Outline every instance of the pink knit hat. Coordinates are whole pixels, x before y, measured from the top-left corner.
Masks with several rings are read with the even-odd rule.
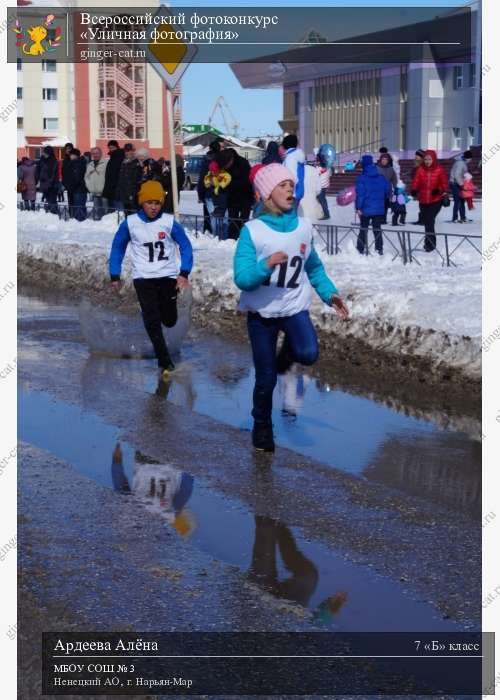
[[[289,180],[294,182],[293,174],[283,165],[277,163],[273,163],[259,169],[254,178],[253,183],[254,187],[257,191],[263,201],[267,200],[275,187],[284,181]]]

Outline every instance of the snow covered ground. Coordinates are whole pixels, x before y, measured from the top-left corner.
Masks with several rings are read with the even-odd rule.
[[[364,257],[355,251],[355,238],[352,234],[342,245],[342,252],[334,257],[322,252],[323,243],[318,237],[317,248],[329,273],[350,307],[352,318],[347,324],[339,322],[333,311],[316,298],[311,310],[314,321],[322,330],[342,336],[358,337],[378,350],[428,357],[434,364],[460,368],[467,376],[480,376],[481,319],[481,258],[469,245],[463,244],[457,254],[457,267],[443,267],[441,258],[436,254],[418,253],[419,264],[403,265],[400,260],[391,261],[392,255]],[[116,215],[109,215],[99,222],[60,221],[55,215],[42,213],[20,212],[18,220],[18,245],[19,253],[68,267],[83,286],[101,284],[107,273],[107,260],[113,235],[117,227]],[[195,266],[191,277],[195,303],[205,304],[210,297],[210,310],[215,313],[235,309],[239,293],[232,280],[233,241],[220,242],[202,234],[197,238],[191,236],[195,254]],[[480,234],[480,203],[472,213],[476,222],[465,225],[457,225],[442,223],[450,210],[441,215],[437,230],[458,233]],[[352,206],[343,208],[333,205],[331,223],[349,226],[354,219]],[[181,213],[202,213],[194,192],[182,192]],[[416,203],[410,201],[407,221],[416,220]],[[126,260],[124,276],[131,270]],[[386,243],[386,254],[391,250]]]

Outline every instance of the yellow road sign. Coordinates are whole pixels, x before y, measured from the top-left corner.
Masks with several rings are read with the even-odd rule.
[[[155,16],[161,16],[165,18],[161,24],[153,26],[150,32],[150,41],[146,48],[146,56],[148,61],[170,89],[174,88],[193,59],[197,51],[197,47],[174,36],[180,28],[168,22],[169,10],[164,7],[160,7]]]

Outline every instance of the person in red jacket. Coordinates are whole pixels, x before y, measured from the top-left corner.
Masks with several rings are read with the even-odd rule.
[[[448,185],[448,178],[444,169],[437,161],[437,153],[433,150],[426,150],[424,155],[423,164],[417,168],[411,187],[411,193],[413,197],[418,198],[426,233],[424,246],[425,252],[431,252],[436,248],[435,223],[435,219],[441,208],[443,197],[447,191]]]

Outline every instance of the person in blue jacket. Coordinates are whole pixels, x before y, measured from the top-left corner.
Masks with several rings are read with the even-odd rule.
[[[313,226],[308,219],[298,217],[294,197],[294,181],[286,167],[279,164],[271,164],[259,169],[254,178],[254,186],[260,199],[260,205],[254,218],[243,226],[234,256],[234,280],[241,293],[239,309],[248,312],[247,322],[255,369],[255,382],[252,413],[254,420],[252,438],[255,449],[274,451],[274,440],[272,426],[272,398],[278,371],[285,372],[294,361],[310,366],[318,359],[318,340],[308,312],[311,299],[311,284],[325,303],[333,307],[342,319],[346,319],[349,313],[334,284],[328,277],[321,261],[313,246]],[[278,358],[276,352],[279,331],[284,332],[285,338]]]
[[[383,255],[383,239],[381,228],[386,216],[385,204],[391,193],[391,185],[373,163],[373,157],[367,154],[362,157],[361,162],[363,170],[361,175],[357,176],[355,185],[356,193],[355,207],[360,218],[360,229],[357,242],[357,249],[360,254],[368,253],[367,235],[370,223],[372,224],[375,241],[375,248],[379,255]]]
[[[141,208],[137,213],[127,216],[118,229],[113,240],[109,263],[109,269],[112,287],[117,291],[120,286],[121,265],[130,242],[134,285],[142,311],[144,325],[153,346],[160,370],[160,378],[167,380],[169,372],[175,369],[162,332],[162,324],[171,328],[177,323],[177,291],[189,287],[188,277],[193,265],[193,255],[191,243],[180,223],[170,214],[162,213],[162,208],[165,198],[165,193],[161,184],[156,181],[148,181],[142,184],[138,196],[138,201]],[[180,252],[180,267],[177,257],[177,247]]]

